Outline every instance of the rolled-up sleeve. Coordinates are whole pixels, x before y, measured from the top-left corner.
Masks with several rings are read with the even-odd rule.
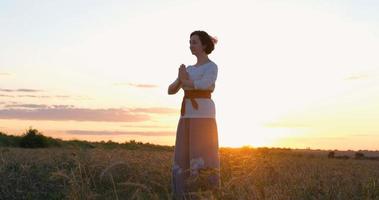
[[[197,80],[194,80],[194,88],[200,90],[206,90],[212,86],[215,82],[217,78],[218,69],[217,65],[213,64],[215,65],[210,65],[208,69],[205,72],[201,79]]]

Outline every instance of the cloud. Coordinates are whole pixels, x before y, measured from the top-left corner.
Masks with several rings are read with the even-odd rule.
[[[51,108],[74,108],[74,106],[72,105],[54,105],[38,104],[25,104],[13,103],[3,106],[6,108],[28,108],[37,109],[46,108],[44,109]]]
[[[80,135],[132,135],[151,136],[173,136],[175,133],[171,131],[158,131],[154,132],[136,131],[96,131],[78,130],[70,130],[65,132],[69,134]]]
[[[9,105],[6,105],[3,107],[8,108],[47,108],[47,106],[46,105],[34,104],[18,104],[14,105],[13,104]]]
[[[30,93],[39,92],[43,92],[42,90],[28,89],[23,88],[19,89],[6,89],[0,88],[0,92],[23,92]]]
[[[21,92],[42,92],[42,90],[26,89],[19,89],[16,91]]]
[[[0,94],[0,97],[9,97],[14,98],[16,96],[10,95],[6,95]]]
[[[0,73],[0,76],[8,76],[12,74],[6,73]]]
[[[11,101],[6,101],[8,102],[3,101],[1,102],[0,103],[1,104],[5,104],[3,105],[8,104],[17,104],[17,102]]]
[[[138,122],[150,120],[150,116],[146,114],[136,114],[132,112],[122,109],[94,109],[76,108],[57,106],[59,107],[39,108],[34,110],[28,109],[6,109],[0,110],[0,119],[8,119],[31,120],[41,120],[64,121],[92,121],[115,122]]]
[[[66,95],[36,95],[31,93],[35,93],[44,92],[43,90],[39,90],[26,88],[14,89],[10,89],[0,88],[0,92],[4,92],[9,94],[0,94],[0,97],[19,98],[45,98],[43,99],[52,98],[60,98],[58,99],[67,98],[71,98],[70,96]],[[22,93],[15,95],[11,95],[8,93]]]
[[[72,105],[53,105],[49,107],[56,108],[73,108],[76,106]]]
[[[51,96],[43,95],[19,95],[16,97],[22,97],[37,98],[51,98]]]
[[[128,109],[133,112],[152,113],[165,114],[177,113],[178,111],[178,109],[161,107],[153,107],[151,108],[138,108]]]
[[[150,84],[143,84],[127,83],[116,83],[113,85],[120,86],[126,85],[128,86],[140,88],[154,88],[159,87],[158,85]]]
[[[63,99],[72,98],[71,96],[65,95],[57,95],[53,96],[43,95],[10,95],[0,94],[0,97],[18,98],[38,98],[43,99],[56,98]],[[78,97],[78,99],[84,100],[88,100],[91,98],[85,97]]]

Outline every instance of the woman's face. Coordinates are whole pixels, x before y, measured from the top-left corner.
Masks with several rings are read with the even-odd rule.
[[[205,54],[204,48],[198,35],[195,34],[190,37],[190,49],[192,54],[197,55]]]

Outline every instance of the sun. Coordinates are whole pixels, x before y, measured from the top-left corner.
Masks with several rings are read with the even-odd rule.
[[[269,130],[265,130],[251,123],[247,125],[242,124],[235,120],[231,120],[227,117],[219,117],[218,122],[218,130],[219,136],[220,146],[239,147],[249,145],[254,147],[258,147],[269,146],[273,144],[273,134],[265,134]]]

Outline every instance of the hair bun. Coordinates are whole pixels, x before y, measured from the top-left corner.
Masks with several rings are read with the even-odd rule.
[[[213,44],[217,44],[218,40],[218,39],[215,35],[214,37],[210,36],[211,40],[212,40]]]

